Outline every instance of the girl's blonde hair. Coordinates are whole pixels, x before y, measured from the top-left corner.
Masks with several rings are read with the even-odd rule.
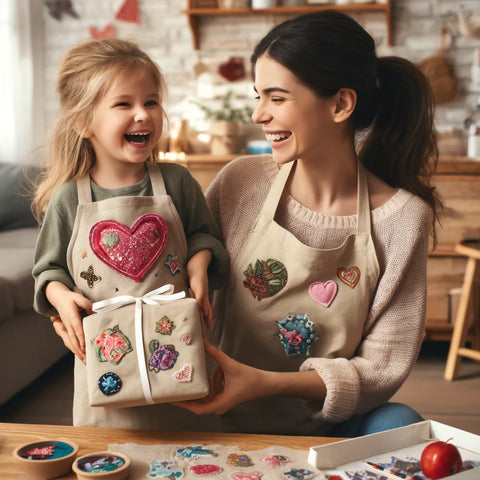
[[[157,64],[134,42],[115,38],[106,38],[99,40],[89,40],[81,42],[67,51],[60,63],[57,77],[56,88],[60,101],[60,109],[47,145],[47,164],[45,172],[38,180],[32,205],[32,209],[37,220],[41,221],[53,192],[63,183],[81,177],[90,171],[95,161],[95,153],[89,140],[84,138],[93,120],[97,102],[102,98],[115,80],[125,73],[151,76],[157,86],[161,104],[166,88],[165,80]],[[149,157],[150,162],[158,157],[158,146],[156,146]],[[162,111],[166,123],[166,113]]]

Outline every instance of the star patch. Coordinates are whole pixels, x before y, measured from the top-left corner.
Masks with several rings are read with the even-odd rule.
[[[174,275],[177,273],[181,272],[182,263],[181,263],[177,255],[172,255],[168,254],[167,259],[164,263],[170,270],[171,274]]]

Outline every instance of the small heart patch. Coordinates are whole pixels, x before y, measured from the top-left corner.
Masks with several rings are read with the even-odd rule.
[[[181,369],[173,373],[173,378],[177,381],[181,383],[188,383],[192,381],[193,371],[193,365],[189,363],[186,363]]]
[[[328,308],[337,294],[338,287],[336,282],[332,280],[328,280],[327,282],[316,282],[312,283],[309,287],[309,294],[311,298]]]
[[[338,268],[337,273],[338,277],[347,285],[352,288],[354,288],[358,282],[360,278],[360,272],[359,268],[354,266],[354,267],[345,268],[343,267]]]
[[[165,248],[168,241],[168,227],[166,221],[158,214],[144,214],[137,219],[131,228],[113,220],[100,221],[91,227],[89,238],[90,246],[97,257],[108,266],[121,274],[138,282],[142,280],[144,275],[154,264]]]

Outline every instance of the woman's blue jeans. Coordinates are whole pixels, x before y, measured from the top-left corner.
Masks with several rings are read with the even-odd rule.
[[[399,403],[387,403],[369,412],[355,416],[341,423],[334,426],[328,435],[334,437],[357,437],[404,426],[423,421],[424,419],[415,411],[406,405]]]

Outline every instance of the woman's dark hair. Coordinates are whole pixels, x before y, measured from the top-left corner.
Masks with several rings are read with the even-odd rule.
[[[326,10],[297,16],[276,26],[256,45],[251,59],[254,67],[259,57],[265,54],[291,71],[296,78],[320,97],[331,97],[342,88],[351,88],[357,93],[357,103],[351,118],[352,127],[355,132],[365,132],[358,156],[361,162],[372,172],[391,186],[406,189],[419,196],[431,206],[434,216],[432,228],[435,242],[435,224],[439,217],[442,203],[429,180],[438,163],[438,153],[434,123],[434,98],[429,82],[422,72],[410,61],[394,56],[377,58],[374,39],[358,23],[348,16],[335,10]]]

